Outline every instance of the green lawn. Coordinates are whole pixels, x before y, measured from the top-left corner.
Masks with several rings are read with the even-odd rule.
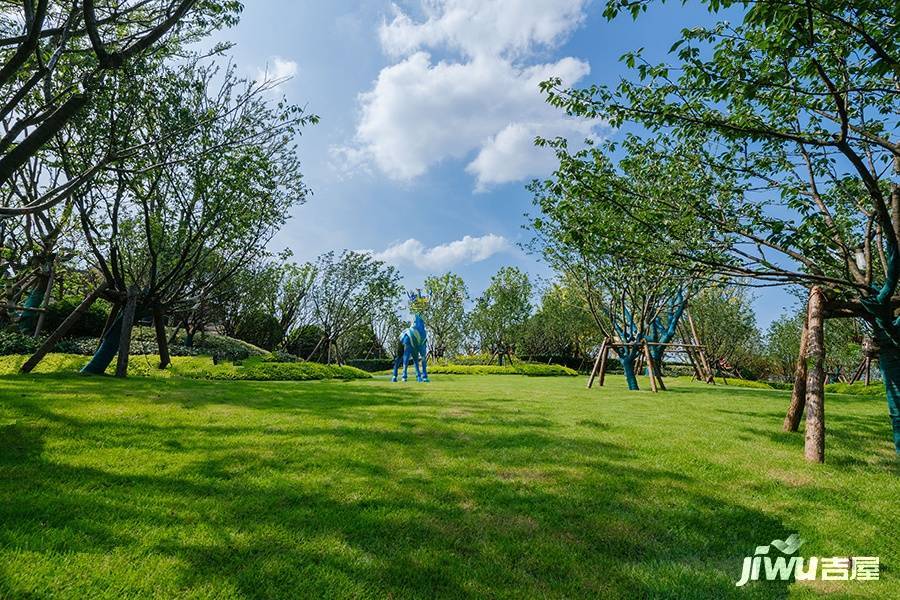
[[[803,435],[779,432],[788,393],[670,381],[668,393],[627,392],[615,376],[606,388],[585,390],[583,378],[528,378],[517,376],[436,376],[431,384],[391,384],[385,380],[345,382],[217,382],[38,375],[0,377],[0,597],[174,598],[307,597],[570,597],[805,597],[816,596],[900,598],[900,468],[894,456],[884,400],[832,395],[828,397],[827,465],[808,465],[802,458]],[[806,556],[881,556],[881,582],[758,583],[737,589],[742,558],[759,546],[796,531],[807,540],[800,553]]]

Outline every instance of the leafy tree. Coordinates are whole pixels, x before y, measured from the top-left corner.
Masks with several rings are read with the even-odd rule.
[[[471,326],[480,343],[481,349],[497,356],[501,365],[504,355],[511,357],[514,347],[514,343],[522,327],[530,315],[531,309],[530,299],[532,294],[532,285],[527,275],[516,267],[502,267],[491,279],[490,283],[482,295],[478,297],[471,315]]]
[[[253,313],[266,311],[271,305],[272,299],[277,296],[281,275],[278,265],[267,261],[258,261],[250,265],[237,269],[223,284],[211,304],[202,306],[210,308],[209,312],[200,316],[204,323],[217,322],[228,336],[235,337],[247,317]]]
[[[35,180],[29,172],[29,163],[34,159],[52,161],[53,157],[47,155],[49,147],[70,134],[70,127],[76,119],[99,109],[96,103],[116,73],[147,56],[170,54],[177,48],[195,42],[216,28],[235,24],[241,4],[233,0],[214,2],[203,0],[117,0],[113,2],[40,0],[5,2],[0,19],[0,94],[5,99],[0,112],[0,185],[16,188],[28,181],[36,184],[35,193],[25,200],[10,194],[0,202],[0,217],[39,213],[64,202],[99,172],[123,156],[122,152],[105,153],[76,171],[65,172],[66,177]]]
[[[824,296],[824,316],[862,318],[870,324],[878,343],[896,449],[900,454],[900,322],[895,315],[900,267],[900,147],[897,141],[897,101],[900,96],[900,63],[894,3],[881,0],[806,2],[778,0],[753,3],[706,1],[712,13],[743,5],[741,21],[685,29],[672,47],[673,63],[648,61],[639,50],[622,57],[635,76],[624,78],[614,87],[596,85],[585,89],[564,89],[556,79],[544,84],[550,102],[579,117],[603,117],[617,128],[633,122],[646,134],[628,137],[617,149],[607,146],[601,154],[619,153],[621,167],[657,183],[608,200],[644,225],[643,240],[650,234],[674,243],[671,258],[706,265],[726,275],[818,287]],[[824,412],[817,382],[807,412],[807,458],[824,461]],[[594,169],[597,148],[574,154],[560,148],[571,173]],[[611,0],[604,14],[612,19],[624,10],[637,17],[651,1]],[[688,174],[709,184],[706,194],[678,185]],[[811,379],[820,383],[824,358],[813,348]],[[684,235],[694,221],[707,224],[709,236]]]
[[[706,348],[707,356],[714,361],[723,361],[741,371],[753,366],[756,358],[761,353],[760,340],[761,336],[756,324],[756,317],[751,303],[752,299],[746,286],[709,286],[690,300],[690,311],[701,342]]]
[[[826,363],[826,371],[839,379],[851,377],[862,361],[862,340],[867,333],[863,321],[855,319],[828,320],[825,327]],[[782,315],[771,324],[766,336],[766,351],[778,377],[785,382],[793,379],[795,366],[800,348],[800,338],[805,316],[802,310]]]
[[[597,344],[596,327],[588,309],[583,302],[583,296],[576,290],[558,282],[549,286],[542,295],[540,304],[537,310],[524,325],[518,348],[519,354],[529,356],[551,356],[569,359],[584,357],[588,348]]]
[[[805,316],[802,312],[784,313],[771,323],[766,335],[766,350],[776,375],[783,381],[792,381],[794,377],[794,371],[800,348],[800,337],[803,327]]]
[[[337,352],[342,360],[357,359],[383,358],[386,355],[385,350],[381,342],[377,337],[373,328],[371,322],[363,322],[350,330],[338,339]]]
[[[422,314],[427,327],[432,356],[438,358],[455,354],[459,351],[465,334],[465,303],[469,297],[464,280],[458,275],[449,272],[439,276],[431,276],[425,279],[425,292],[429,300]]]
[[[310,300],[312,323],[322,330],[322,336],[315,349],[324,348],[325,359],[329,363],[343,360],[339,339],[370,320],[376,309],[397,296],[400,292],[399,277],[397,270],[373,258],[370,254],[344,250],[339,256],[330,251],[322,255],[315,261],[316,280],[311,289]]]
[[[393,298],[386,298],[380,307],[375,307],[371,320],[372,331],[375,339],[382,351],[384,356],[391,357],[397,355],[400,344],[400,338],[404,330],[410,323],[402,319],[398,313],[397,306],[400,302],[399,294]]]
[[[266,96],[267,84],[246,81],[201,60],[190,60],[171,66],[151,62],[142,72],[119,72],[143,82],[143,90],[137,90],[132,82],[110,88],[104,98],[94,101],[105,109],[102,117],[79,120],[81,143],[66,152],[66,162],[73,171],[93,161],[98,130],[111,129],[120,137],[113,144],[142,149],[117,162],[113,173],[96,175],[90,187],[75,193],[85,240],[109,287],[107,294],[122,310],[86,371],[101,373],[126,339],[130,336],[130,316],[151,314],[156,322],[163,367],[167,363],[166,334],[160,323],[165,312],[181,312],[212,296],[240,267],[263,256],[265,244],[285,221],[289,209],[306,197],[293,139],[299,128],[316,120],[296,107],[271,101]],[[127,353],[119,355],[118,375],[126,374]]]
[[[702,281],[699,268],[691,270],[682,262],[671,260],[673,245],[645,232],[644,223],[621,210],[618,205],[627,197],[629,189],[640,189],[653,183],[617,172],[602,154],[581,155],[573,161],[565,152],[565,141],[556,141],[561,167],[546,181],[534,183],[530,186],[541,213],[530,223],[535,236],[528,246],[557,271],[572,288],[579,291],[588,310],[602,336],[618,343],[614,349],[623,368],[629,389],[638,390],[635,368],[645,342],[668,343],[674,338],[690,290]],[[657,345],[650,348],[657,368],[661,366],[665,347]],[[700,183],[686,176],[683,185],[692,189]],[[689,230],[697,237],[703,234],[702,228],[695,225]],[[588,157],[598,159],[596,164],[587,165]]]
[[[291,263],[286,263],[277,269],[278,277],[276,294],[271,298],[270,307],[270,313],[277,316],[280,328],[286,338],[290,338],[299,326],[309,321],[309,298],[316,275],[314,266],[309,263],[298,265]]]

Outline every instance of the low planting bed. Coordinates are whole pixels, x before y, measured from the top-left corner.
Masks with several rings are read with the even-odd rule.
[[[239,364],[223,362],[215,364],[210,356],[173,357],[171,365],[165,370],[158,369],[159,357],[155,355],[137,355],[130,358],[128,372],[130,376],[151,377],[167,377],[178,376],[192,379],[266,381],[295,381],[337,379],[368,379],[371,375],[355,367],[322,364],[310,362],[282,363],[266,362],[259,358],[248,359]],[[79,371],[87,361],[86,356],[71,354],[50,354],[35,368],[34,373],[74,373]],[[0,375],[14,375],[27,359],[27,355],[0,356]],[[114,362],[107,371],[108,375],[114,373],[116,367]]]

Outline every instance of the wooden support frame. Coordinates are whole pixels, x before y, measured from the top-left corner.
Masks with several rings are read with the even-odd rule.
[[[641,372],[645,366],[648,370],[651,389],[654,392],[667,389],[650,352],[650,347],[663,347],[669,351],[686,354],[694,372],[694,378],[709,384],[715,384],[715,374],[709,361],[706,356],[706,347],[700,342],[694,322],[690,314],[685,310],[684,315],[688,324],[689,335],[685,335],[684,326],[680,326],[681,338],[690,342],[652,342],[645,340],[638,342],[621,342],[607,337],[603,341],[599,352],[595,360],[587,382],[587,388],[591,389],[596,380],[601,388],[604,384],[608,355],[610,350],[636,346],[640,348],[635,367],[635,372]]]
[[[651,391],[667,390],[663,379],[657,368],[650,352],[650,347],[659,346],[676,349],[673,351],[687,353],[697,374],[701,366],[695,363],[693,352],[701,353],[704,347],[698,344],[649,342],[645,341],[626,343],[616,342],[606,338],[603,342],[596,358],[587,382],[587,389],[592,388],[596,380],[598,387],[603,387],[607,368],[609,351],[617,348],[639,346],[640,350],[638,358],[640,364],[649,368],[649,372],[653,374],[650,378]],[[641,370],[636,367],[636,373]]]

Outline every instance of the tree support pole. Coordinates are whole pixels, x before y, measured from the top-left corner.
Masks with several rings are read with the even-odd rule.
[[[807,331],[807,361],[806,410],[805,454],[807,461],[823,463],[825,456],[825,433],[824,388],[825,375],[824,362],[824,345],[823,318],[825,299],[821,288],[813,286],[810,294]]]
[[[605,355],[608,342],[608,338],[603,341],[599,352],[594,364],[588,380],[587,387],[589,389],[591,388],[599,370],[601,367],[601,363],[605,362]],[[599,385],[602,386],[602,377]]]
[[[610,347],[609,339],[603,352],[600,364],[599,381],[598,385],[601,387],[604,385],[605,380],[605,376],[608,365],[608,358]]]
[[[58,341],[64,337],[69,330],[93,304],[108,287],[108,283],[104,282],[92,291],[73,311],[22,366],[19,372],[26,373],[31,372],[43,358],[45,355],[53,349]]]
[[[707,359],[704,351],[701,346],[700,341],[694,322],[690,313],[686,310],[685,312],[691,333],[693,343],[698,346],[698,353],[701,365],[706,377],[706,383],[715,383],[713,371]]]
[[[650,381],[651,391],[655,393],[658,392],[657,384],[656,379],[653,374],[653,364],[649,349],[645,341],[642,345],[643,349],[644,356],[651,373],[650,377]]]

